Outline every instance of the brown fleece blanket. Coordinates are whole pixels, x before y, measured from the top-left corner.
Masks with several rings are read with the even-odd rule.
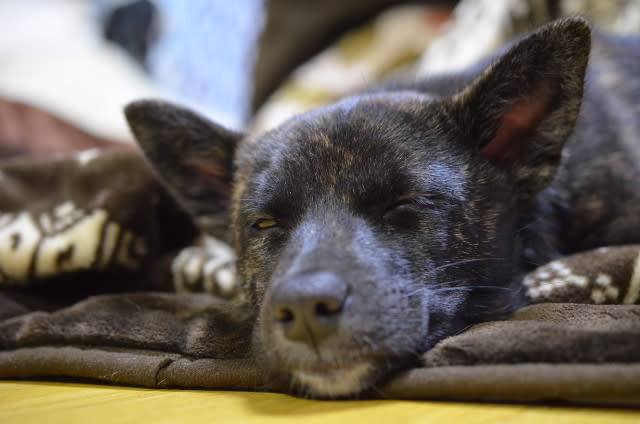
[[[207,293],[174,293],[172,289],[225,287],[230,297],[235,293],[227,283],[199,284],[195,281],[222,278],[211,265],[215,252],[206,260],[184,258],[201,249],[190,246],[197,234],[193,226],[157,182],[142,159],[135,152],[94,150],[50,158],[26,157],[0,160],[0,378],[47,377],[87,378],[111,383],[153,387],[186,387],[286,391],[287,387],[270,385],[252,354],[250,338],[255,314],[237,298],[226,300]],[[520,311],[509,320],[480,324],[445,340],[424,355],[423,365],[392,378],[376,394],[381,397],[419,399],[468,399],[522,401],[562,401],[597,404],[640,405],[640,308],[637,304],[640,291],[640,245],[600,249],[557,260],[529,274],[523,286],[534,305]],[[182,282],[172,281],[180,273]]]

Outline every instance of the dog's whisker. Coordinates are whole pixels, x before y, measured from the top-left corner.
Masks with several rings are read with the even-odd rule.
[[[473,286],[468,286],[450,287],[438,288],[434,290],[433,287],[424,287],[413,291],[404,296],[410,297],[422,292],[426,291],[430,294],[435,294],[450,291],[457,291],[455,290],[464,291],[470,291],[476,289],[488,289],[509,291],[513,291],[513,289],[509,287],[497,286],[482,286],[477,285]]]
[[[462,290],[466,290],[468,291],[478,289],[485,289],[498,290],[511,291],[511,289],[507,287],[495,286],[468,286],[464,287],[452,287],[437,289],[429,292],[434,294],[449,291]]]
[[[456,280],[451,280],[443,282],[438,283],[433,285],[430,285],[429,288],[438,288],[448,284],[459,283],[457,282],[467,281],[464,279],[458,279]]]
[[[443,286],[450,284],[452,284],[465,281],[464,279],[458,279],[456,280],[451,280],[428,286],[429,287],[422,287],[413,291],[412,291],[405,295],[405,297],[410,297],[416,294],[426,290],[428,289],[430,290],[436,288],[436,289]]]
[[[455,262],[439,266],[433,269],[433,271],[437,271],[450,267],[468,263],[476,262],[489,261],[493,260],[498,261],[502,261],[506,259],[504,258],[492,257],[489,257],[485,258],[475,258],[462,260]]]

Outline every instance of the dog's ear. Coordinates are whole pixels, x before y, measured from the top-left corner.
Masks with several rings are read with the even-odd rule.
[[[563,146],[573,130],[579,112],[583,90],[585,72],[590,50],[590,26],[583,18],[569,18],[549,24],[516,43],[465,90],[454,96],[449,106],[451,115],[463,133],[465,142],[496,166],[508,172],[514,177],[515,194],[519,200],[527,200],[551,183],[560,160]]]
[[[231,192],[233,158],[236,145],[243,135],[228,130],[217,125],[191,111],[165,102],[149,100],[141,100],[129,104],[125,109],[125,114],[130,127],[139,144],[153,167],[177,200],[193,215],[202,221],[223,219],[228,211]]]

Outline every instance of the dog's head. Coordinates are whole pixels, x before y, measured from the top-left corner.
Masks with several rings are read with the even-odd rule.
[[[152,164],[179,200],[205,226],[218,226],[231,215],[233,244],[238,256],[238,273],[247,297],[261,308],[256,333],[262,358],[274,375],[284,376],[303,393],[324,397],[352,395],[367,389],[395,369],[408,366],[439,340],[473,323],[504,317],[518,305],[517,289],[512,287],[522,251],[518,231],[522,216],[539,192],[550,183],[578,114],[591,33],[585,21],[576,19],[557,22],[523,39],[480,75],[454,94],[439,95],[400,90],[352,97],[322,109],[297,116],[271,132],[251,138],[225,130],[188,111],[165,103],[146,101],[131,104],[126,111],[130,125]]]

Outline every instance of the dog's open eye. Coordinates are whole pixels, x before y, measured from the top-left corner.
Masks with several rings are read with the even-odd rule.
[[[259,219],[253,222],[251,225],[252,228],[258,230],[266,230],[272,228],[278,227],[279,225],[277,221],[273,219],[267,218],[263,218],[265,219]]]

